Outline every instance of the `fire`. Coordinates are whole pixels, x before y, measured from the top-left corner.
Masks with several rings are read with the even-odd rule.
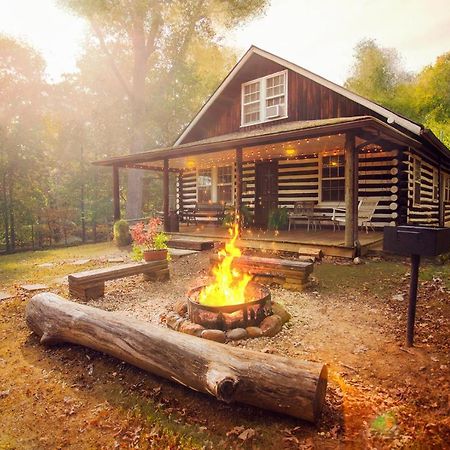
[[[221,260],[217,266],[213,268],[214,282],[202,289],[198,298],[199,303],[210,306],[220,306],[240,304],[246,302],[245,292],[246,288],[252,277],[248,274],[239,272],[237,269],[231,267],[234,258],[241,256],[241,251],[235,244],[240,230],[237,222],[229,230],[231,238],[225,245],[225,248],[218,253]]]

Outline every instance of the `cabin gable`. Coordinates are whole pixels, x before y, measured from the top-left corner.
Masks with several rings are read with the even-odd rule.
[[[258,54],[254,52],[220,93],[212,102],[206,110],[199,113],[177,142],[177,145],[231,133],[258,128],[262,128],[283,122],[307,120],[312,120],[369,115],[385,121],[386,117],[359,103],[305,76],[300,74],[288,67]],[[287,101],[288,113],[286,118],[276,119],[248,126],[242,126],[242,84],[249,82],[287,69],[288,84],[287,89]]]

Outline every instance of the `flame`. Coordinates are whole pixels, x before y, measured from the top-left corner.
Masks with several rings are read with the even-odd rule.
[[[237,222],[229,230],[231,238],[225,245],[224,249],[218,252],[220,261],[217,266],[213,268],[214,282],[202,289],[198,298],[199,303],[210,306],[221,306],[246,303],[245,290],[252,277],[248,274],[239,272],[236,268],[231,268],[234,258],[241,256],[241,251],[235,244],[239,234],[239,227]]]

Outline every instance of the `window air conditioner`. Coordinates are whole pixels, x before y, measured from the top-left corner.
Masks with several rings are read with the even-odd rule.
[[[268,106],[266,109],[266,118],[268,119],[280,117],[282,114],[283,106],[281,105],[274,105],[272,106]]]

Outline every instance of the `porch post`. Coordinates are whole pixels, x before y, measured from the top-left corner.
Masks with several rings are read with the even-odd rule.
[[[163,161],[163,214],[164,230],[169,232],[169,161],[167,157]]]
[[[354,247],[358,237],[358,152],[355,146],[355,135],[352,133],[346,133],[345,144],[345,204],[346,208],[345,223],[345,247]]]
[[[236,178],[235,180],[236,186],[235,211],[236,217],[239,213],[239,225],[243,224],[242,223],[242,217],[240,217],[241,212],[242,200],[242,171],[243,151],[242,147],[236,147]]]
[[[119,174],[119,170],[118,166],[114,165],[113,166],[113,214],[114,222],[120,220],[121,216],[120,209],[120,195]]]

